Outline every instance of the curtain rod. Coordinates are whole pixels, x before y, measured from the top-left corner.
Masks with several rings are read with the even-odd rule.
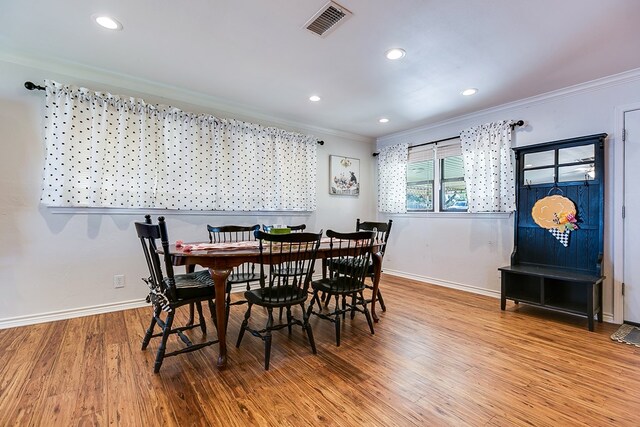
[[[408,148],[412,148],[429,145],[435,144],[436,145],[441,142],[443,142],[459,138],[459,134],[458,136],[455,136],[441,139],[424,143],[409,146]],[[513,129],[517,126],[523,126],[525,121],[521,120],[517,120],[509,126]],[[379,154],[379,152],[374,152],[372,156],[377,157]]]
[[[43,86],[37,85],[32,82],[28,81],[24,83],[24,87],[28,90],[32,91],[33,90],[38,90],[43,91],[47,89]],[[324,145],[324,141],[323,140],[319,140],[316,142],[320,145]]]

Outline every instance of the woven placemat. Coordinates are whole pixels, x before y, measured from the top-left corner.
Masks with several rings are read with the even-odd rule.
[[[615,333],[610,336],[612,340],[640,347],[640,328],[627,324],[623,324]]]

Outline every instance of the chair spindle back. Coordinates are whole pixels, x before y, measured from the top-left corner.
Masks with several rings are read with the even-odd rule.
[[[300,232],[296,233],[275,235],[256,230],[255,235],[260,241],[260,251],[261,287],[266,289],[262,294],[263,300],[277,299],[286,293],[290,295],[297,295],[306,294],[311,281],[318,249],[320,245],[322,234]],[[264,272],[268,269],[268,277]]]
[[[222,226],[215,226],[207,225],[207,229],[209,234],[210,243],[223,243],[245,241],[255,240],[254,233],[255,230],[259,230],[260,226],[258,224],[251,226],[238,226],[234,225]]]
[[[334,266],[330,269],[330,279],[341,282],[341,288],[347,290],[354,290],[364,288],[364,281],[368,271],[371,259],[375,237],[375,233],[371,231],[361,231],[349,233],[340,233],[328,229],[326,234],[330,239],[329,263]]]
[[[365,221],[361,222],[359,217],[356,222],[356,231],[375,231],[375,243],[380,245],[379,251],[383,256],[385,251],[388,239],[392,225],[392,219],[387,222],[377,222]]]
[[[168,235],[165,220],[162,216],[158,218],[158,224],[152,224],[150,215],[145,215],[145,223],[137,222],[135,224],[137,234],[140,239],[150,275],[149,280],[149,285],[159,290],[169,298],[175,301],[175,284],[173,268],[169,247]],[[166,279],[163,273],[162,263],[157,250],[156,240],[160,239],[164,254],[164,268],[166,272]]]

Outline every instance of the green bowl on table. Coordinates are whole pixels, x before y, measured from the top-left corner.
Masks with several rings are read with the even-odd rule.
[[[278,228],[272,227],[269,232],[271,233],[269,234],[289,234],[291,233],[291,229],[286,227],[284,228]]]

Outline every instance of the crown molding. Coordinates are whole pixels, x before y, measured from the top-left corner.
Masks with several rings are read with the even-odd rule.
[[[478,118],[495,113],[536,104],[541,104],[565,97],[585,93],[591,92],[640,80],[640,68],[636,68],[631,70],[563,88],[515,101],[463,115],[450,119],[387,135],[377,138],[377,143],[396,140],[396,139],[409,137],[463,121]]]
[[[231,116],[226,118],[232,118],[247,121],[260,121],[269,126],[280,126],[292,131],[333,136],[359,142],[374,144],[376,139],[342,131],[284,119],[261,113],[251,107],[221,98],[204,94],[179,87],[161,83],[121,73],[85,65],[71,61],[65,61],[58,58],[20,52],[14,52],[0,45],[0,61],[65,75],[72,78],[86,80],[167,99],[212,109],[219,114]]]

